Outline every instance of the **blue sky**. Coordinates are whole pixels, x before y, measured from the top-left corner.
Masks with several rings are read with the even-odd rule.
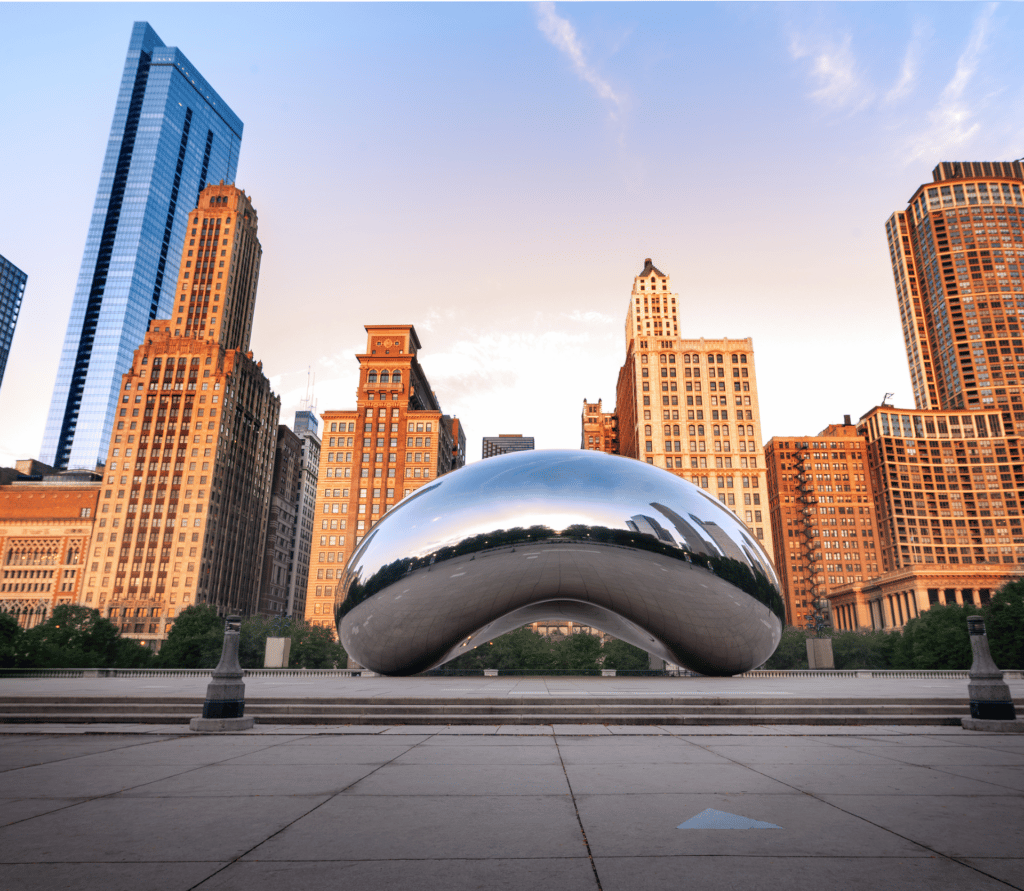
[[[0,252],[30,274],[25,301],[0,398],[0,464],[37,454],[132,23],[147,19],[166,44],[179,46],[245,122],[237,181],[257,206],[264,253],[253,341],[290,420],[313,369],[320,410],[352,407],[364,323],[413,322],[423,342],[421,360],[445,410],[463,419],[475,459],[481,436],[514,431],[536,436],[538,447],[578,447],[581,400],[602,397],[609,408],[624,352],[623,324],[632,280],[650,255],[682,296],[682,336],[754,338],[764,436],[813,433],[847,413],[857,417],[893,391],[897,405],[912,404],[883,225],[942,160],[1006,160],[1024,156],[1024,83],[1019,72],[1024,13],[1018,4],[841,3],[65,4],[0,4],[0,76],[5,85],[0,170]]]

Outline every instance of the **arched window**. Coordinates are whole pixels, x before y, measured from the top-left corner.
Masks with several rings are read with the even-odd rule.
[[[698,435],[700,436],[704,436],[705,434],[705,430],[704,425],[698,425]]]
[[[645,425],[645,435],[647,436],[651,436],[652,434],[652,426],[650,425]]]
[[[668,437],[669,436],[671,435],[671,425],[665,425],[664,428],[664,436]]]
[[[387,370],[383,370],[380,375],[380,383],[389,383],[389,373]]]
[[[374,370],[369,370],[367,377],[367,382],[373,384],[377,383],[377,372]]]
[[[395,370],[392,374],[392,383],[400,383],[402,379],[402,375],[400,370]]]
[[[680,435],[680,430],[679,425],[673,425],[673,435],[677,435],[676,436]]]

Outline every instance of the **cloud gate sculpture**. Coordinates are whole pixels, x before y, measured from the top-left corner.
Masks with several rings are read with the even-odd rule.
[[[708,675],[732,675],[760,665],[774,652],[781,635],[784,613],[778,582],[768,557],[736,515],[704,491],[664,470],[636,460],[583,450],[518,452],[474,463],[440,478],[404,499],[375,525],[351,558],[337,596],[335,613],[342,645],[360,665],[386,675],[408,675],[428,670],[502,634],[533,621],[561,619],[595,627],[669,661]]]

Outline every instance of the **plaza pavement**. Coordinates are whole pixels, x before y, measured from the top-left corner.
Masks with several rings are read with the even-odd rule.
[[[634,891],[641,889],[774,889],[824,891],[847,889],[1024,889],[1024,735],[974,733],[953,727],[648,726],[556,725],[263,727],[232,735],[193,735],[181,725],[0,725],[0,889],[264,891],[339,889]],[[797,681],[800,679],[380,679],[322,686],[312,678],[310,695],[437,695],[443,686],[460,696],[526,693],[541,696],[635,691],[737,695],[852,695],[875,695],[965,696],[965,681]],[[114,694],[120,678],[84,681],[4,681],[0,689],[36,695],[62,683],[80,695]],[[201,692],[206,681],[159,679],[145,694]],[[705,814],[708,809],[780,828],[712,828],[731,818]],[[281,696],[272,679],[250,679],[248,696]],[[690,820],[708,828],[676,828]]]

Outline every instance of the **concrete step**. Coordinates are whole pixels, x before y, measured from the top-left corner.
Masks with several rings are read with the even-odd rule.
[[[828,726],[885,726],[902,725],[925,726],[960,726],[960,716],[919,714],[915,715],[889,714],[837,714],[812,716],[804,714],[780,714],[760,715],[723,713],[703,715],[664,714],[658,715],[611,714],[580,716],[553,720],[550,714],[509,714],[498,720],[493,716],[472,713],[443,715],[393,714],[384,719],[373,715],[328,715],[314,714],[258,715],[247,710],[245,714],[256,718],[258,724],[323,726],[336,725],[419,725],[434,726],[457,725],[528,725],[575,724],[652,726],[657,725],[728,726],[793,725]],[[194,715],[134,711],[129,713],[95,714],[76,713],[57,716],[51,713],[29,713],[0,716],[0,723],[15,724],[57,723],[82,724],[187,724]]]

